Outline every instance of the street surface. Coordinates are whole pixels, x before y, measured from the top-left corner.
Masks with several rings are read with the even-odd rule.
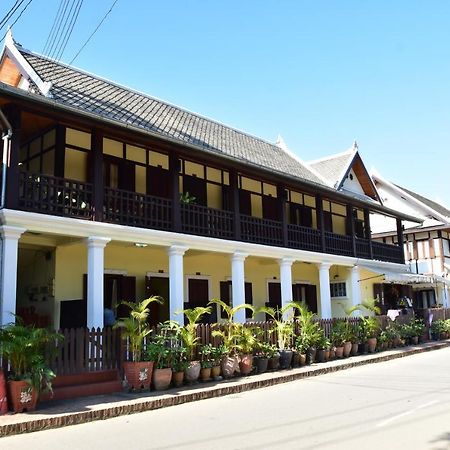
[[[58,429],[0,439],[0,449],[62,450],[67,449],[137,449],[328,449],[397,450],[450,449],[450,348],[439,350],[281,385],[216,399],[212,399],[153,411]]]

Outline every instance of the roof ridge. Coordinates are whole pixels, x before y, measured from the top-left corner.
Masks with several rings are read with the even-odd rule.
[[[52,63],[80,73],[96,79],[100,81],[108,83],[114,86],[132,93],[140,95],[150,100],[154,100],[163,104],[169,107],[175,108],[181,111],[194,116],[198,118],[231,130],[239,134],[271,146],[277,149],[281,149],[276,144],[267,140],[244,131],[232,126],[223,123],[182,107],[159,98],[145,93],[141,91],[116,82],[83,69],[58,61],[52,59],[33,51],[26,49],[19,44],[15,43],[18,47],[18,51],[37,57]],[[307,163],[303,162],[304,167],[308,170],[310,170]]]
[[[350,156],[351,154],[355,154],[358,152],[358,148],[354,148],[353,146],[348,149],[338,153],[333,154],[323,157],[310,161],[307,162],[308,165],[317,164],[317,163],[326,161],[338,158],[347,154]]]

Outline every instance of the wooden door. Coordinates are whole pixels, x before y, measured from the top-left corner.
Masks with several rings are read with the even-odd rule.
[[[220,281],[220,299],[226,303],[227,305],[231,306],[232,288],[232,281],[231,280],[227,281]],[[251,282],[245,282],[245,303],[249,305],[253,305],[253,301],[252,284]],[[245,309],[246,318],[252,318],[252,311]],[[221,317],[226,319],[226,315],[222,310]]]
[[[171,183],[170,172],[166,170],[161,167],[155,167],[149,166],[147,169],[147,193],[154,196],[166,198],[171,198]]]
[[[280,212],[279,200],[274,197],[263,195],[262,198],[263,218],[271,220],[276,220],[281,221]]]
[[[160,304],[156,302],[151,303],[149,307],[150,308],[149,321],[150,325],[155,325],[159,323],[168,320],[170,316],[169,309],[169,277],[150,276],[152,277],[145,276],[146,290],[146,296],[147,298],[154,295],[162,298],[164,303]]]
[[[315,285],[297,283],[293,285],[293,301],[304,302],[310,311],[317,314],[318,310],[317,305],[317,290]]]

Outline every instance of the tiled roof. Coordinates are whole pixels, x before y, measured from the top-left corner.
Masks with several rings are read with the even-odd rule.
[[[342,179],[343,176],[355,154],[355,150],[353,148],[345,152],[333,155],[314,161],[308,163],[308,165],[321,175],[324,179],[328,181],[331,186],[337,188]]]
[[[438,203],[422,196],[418,194],[403,187],[396,185],[399,188],[429,207],[433,209],[440,214],[446,217],[450,218],[450,210]]]
[[[62,105],[77,108],[120,123],[129,125],[176,140],[182,143],[190,144],[202,149],[250,163],[279,173],[283,173],[306,181],[324,185],[323,181],[307,167],[280,147],[167,103],[84,72],[77,69],[48,59],[17,46],[19,51],[43,81],[52,83],[50,93],[54,101]]]

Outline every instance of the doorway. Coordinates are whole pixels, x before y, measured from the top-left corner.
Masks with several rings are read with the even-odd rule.
[[[170,303],[169,292],[169,278],[168,274],[156,273],[158,274],[147,273],[145,278],[146,294],[147,298],[154,295],[163,298],[163,303],[161,304],[154,302],[149,305],[150,311],[149,322],[152,326],[170,319],[169,305]]]

